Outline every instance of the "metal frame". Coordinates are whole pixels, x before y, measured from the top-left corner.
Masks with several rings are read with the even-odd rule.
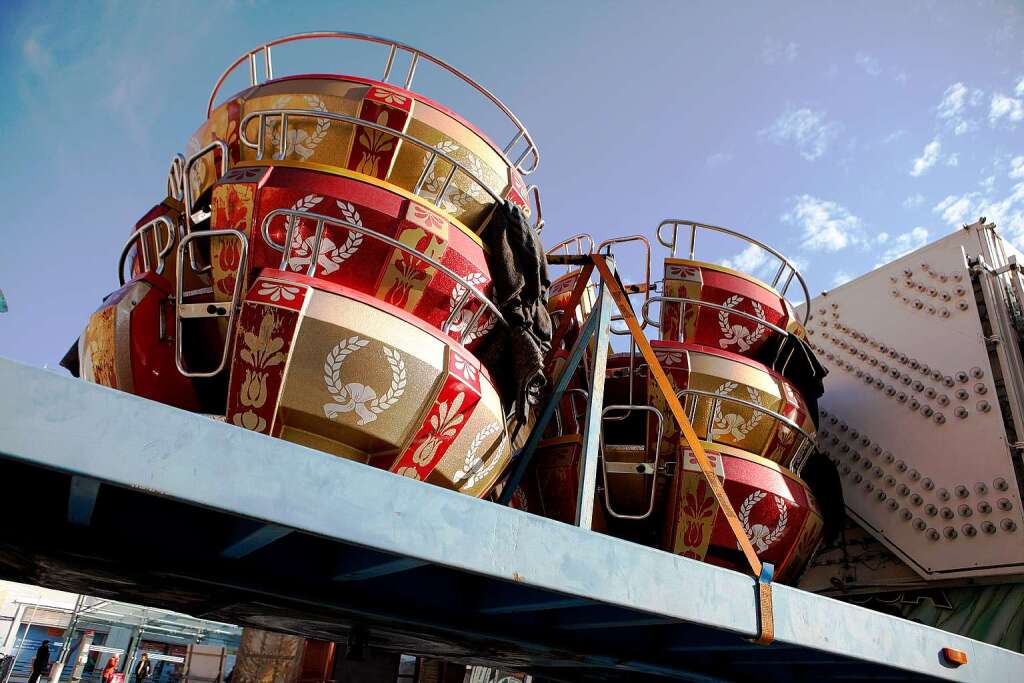
[[[660,410],[652,406],[646,406],[626,404],[605,406],[602,412],[602,418],[606,420],[605,414],[610,411],[624,410],[628,413],[636,410],[656,414],[658,421],[658,430],[655,445],[654,461],[650,462],[638,463],[624,463],[608,462],[607,457],[606,445],[602,431],[601,438],[602,460],[602,477],[605,503],[608,514],[618,519],[635,520],[642,520],[648,518],[654,510],[657,488],[657,479],[659,475],[660,453],[660,447],[664,429],[664,417]],[[632,515],[616,512],[610,500],[608,474],[634,474],[653,475],[650,484],[650,493],[647,510],[642,515]],[[622,468],[611,467],[616,465],[623,465]],[[625,466],[633,467],[631,472]]]
[[[361,225],[322,214],[286,209],[275,209],[267,214],[261,223],[261,233],[265,242],[274,249],[283,253],[279,270],[288,271],[288,256],[291,251],[295,232],[301,220],[310,220],[316,223],[314,247],[306,275],[314,278],[326,225],[344,228],[365,235],[408,253],[421,260],[425,261],[451,279],[466,290],[441,327],[441,332],[448,333],[451,325],[467,304],[471,294],[482,303],[464,329],[460,331],[460,341],[466,333],[475,328],[485,309],[489,310],[502,325],[507,324],[498,307],[473,285],[432,257],[387,235]],[[287,228],[285,240],[285,244],[278,244],[272,238],[269,231],[271,222],[278,216],[284,216],[291,219],[286,221]]]
[[[148,232],[152,232],[157,249],[155,273],[159,275],[163,273],[166,257],[172,253],[176,242],[177,227],[167,216],[159,216],[136,229],[127,240],[122,248],[118,263],[118,273],[120,287],[125,285],[124,269],[128,255],[133,245],[138,245],[137,252],[142,254],[143,272],[150,272],[151,266],[146,245],[144,239]],[[167,237],[166,244],[161,245],[158,226],[165,226]]]
[[[675,257],[679,226],[690,227],[689,254],[689,260],[695,260],[696,236],[699,229],[725,234],[760,248],[773,256],[780,261],[780,265],[770,285],[774,289],[784,298],[794,278],[798,281],[804,295],[803,319],[802,323],[806,325],[810,307],[809,302],[811,298],[805,282],[799,271],[789,259],[771,247],[742,233],[724,227],[701,223],[685,219],[667,219],[658,224],[656,231],[656,236],[660,244],[670,249],[670,257]],[[668,226],[672,226],[671,241],[666,241],[662,234],[662,229]],[[777,289],[778,284],[788,267],[790,273],[781,289]]]
[[[194,165],[207,154],[218,149],[221,151],[220,177],[226,173],[229,163],[229,150],[227,144],[221,140],[215,140],[210,143],[190,156],[184,163],[182,171],[182,185],[184,201],[185,231],[186,237],[192,233],[194,225],[211,217],[210,211],[193,211],[195,199],[192,195],[191,174]],[[189,248],[189,262],[193,270],[197,273],[208,272],[212,267],[209,263],[201,268],[196,261],[194,248]],[[179,256],[179,264],[183,262]]]
[[[521,175],[528,175],[538,168],[540,161],[540,153],[530,134],[514,113],[495,95],[461,71],[435,56],[401,42],[367,34],[346,32],[324,31],[295,34],[270,41],[249,51],[238,58],[219,77],[208,100],[207,117],[212,114],[219,90],[225,81],[242,63],[249,62],[250,85],[254,87],[261,83],[258,72],[257,56],[263,54],[263,76],[265,82],[274,79],[272,60],[272,47],[296,41],[324,39],[351,40],[385,45],[390,49],[381,81],[388,83],[397,54],[400,50],[411,55],[410,61],[403,88],[407,90],[411,88],[418,62],[422,59],[434,64],[476,90],[501,111],[516,128],[516,133],[501,151],[504,157],[510,154],[520,141],[525,141],[525,148],[511,164]],[[522,165],[529,159],[531,163],[528,169]]]
[[[206,378],[215,376],[224,370],[227,364],[234,332],[234,325],[240,306],[248,264],[248,242],[245,233],[232,229],[194,231],[184,236],[180,241],[177,252],[178,265],[175,290],[175,362],[178,370],[182,375],[192,378]],[[238,268],[235,274],[235,284],[229,309],[219,302],[197,303],[185,303],[184,278],[185,269],[184,260],[184,252],[193,240],[217,237],[237,239],[240,245],[240,252]],[[193,371],[186,368],[184,358],[182,323],[184,319],[207,318],[227,317],[226,333],[220,361],[213,371]]]
[[[1012,681],[1024,679],[1024,655],[787,586],[773,585],[777,644],[765,649],[747,641],[759,631],[753,603],[757,582],[749,576],[462,495],[110,389],[0,359],[0,385],[20,388],[19,392],[0,392],[0,474],[15,502],[28,495],[51,511],[62,509],[70,475],[99,480],[97,513],[88,527],[63,526],[53,515],[0,527],[0,542],[32,559],[23,573],[9,564],[8,578],[31,581],[36,560],[68,581],[64,588],[110,590],[111,597],[197,613],[211,618],[316,637],[326,629],[342,641],[347,624],[364,624],[378,643],[398,649],[412,642],[434,657],[506,663],[554,678],[604,675],[632,681],[647,676],[706,683],[754,679],[768,683],[796,680]],[[200,539],[184,554],[177,548],[126,549],[124,523],[153,514],[174,517],[184,537]],[[253,554],[221,559],[205,549],[239,522],[282,526],[292,533]],[[335,583],[328,552],[375,570],[368,578]],[[947,646],[966,652],[969,663],[956,669],[944,663],[940,651]],[[295,562],[306,553],[325,561]]]

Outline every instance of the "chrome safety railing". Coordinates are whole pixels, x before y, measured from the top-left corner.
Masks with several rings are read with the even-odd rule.
[[[803,278],[794,264],[788,258],[769,246],[744,234],[728,228],[681,219],[666,219],[659,224],[656,231],[656,236],[660,244],[668,248],[672,257],[676,257],[679,227],[689,228],[689,260],[695,260],[697,231],[704,230],[721,233],[760,248],[778,260],[779,266],[770,284],[782,297],[786,298],[788,290],[794,279],[799,283],[804,297],[803,324],[805,324],[809,315],[809,291]],[[670,239],[663,235],[663,230],[671,228]],[[786,278],[780,289],[779,284],[785,274]]]
[[[182,184],[184,201],[185,229],[186,236],[193,233],[193,229],[195,225],[211,217],[211,208],[195,210],[195,202],[197,198],[193,196],[195,190],[192,186],[192,173],[197,163],[207,155],[219,150],[221,155],[219,177],[225,174],[229,165],[229,153],[227,144],[221,140],[214,140],[190,156],[184,163],[182,170]],[[194,247],[189,240],[189,264],[196,273],[204,273],[211,269],[211,265],[200,266],[197,262]]]
[[[215,376],[224,370],[227,364],[234,332],[234,325],[239,309],[248,267],[248,241],[246,235],[238,230],[228,229],[194,231],[184,236],[178,245],[175,296],[175,360],[177,368],[182,375],[193,378],[206,378]],[[221,302],[186,303],[184,300],[187,295],[184,289],[185,271],[184,251],[196,239],[228,238],[237,240],[239,244],[239,261],[236,272],[230,307]],[[209,318],[227,318],[226,333],[223,347],[218,365],[213,370],[193,370],[187,367],[184,356],[183,331],[183,321],[190,319],[206,319]],[[205,293],[210,290],[199,290]]]
[[[387,83],[391,77],[396,57],[400,51],[409,55],[409,64],[402,87],[407,90],[411,89],[417,66],[421,60],[430,62],[463,82],[481,94],[504,114],[515,128],[515,136],[501,149],[502,153],[521,174],[528,175],[538,168],[540,161],[540,153],[529,132],[514,113],[495,95],[460,70],[440,59],[421,50],[400,42],[372,35],[346,32],[324,31],[291,35],[267,42],[245,53],[233,62],[219,77],[208,100],[207,116],[211,115],[216,103],[218,92],[228,77],[244,63],[248,63],[250,85],[255,86],[275,78],[271,48],[291,42],[324,39],[350,40],[383,45],[390,48],[380,81]],[[262,82],[257,64],[261,55],[263,63]],[[522,148],[513,161],[512,156],[518,148]]]
[[[564,240],[553,246],[546,251],[547,256],[557,255],[561,252],[566,255],[576,256],[588,254],[593,252],[595,243],[592,237],[586,233],[578,233]]]
[[[183,155],[179,153],[173,156],[168,172],[167,183],[167,192],[168,196],[183,203],[185,198],[184,191],[184,169],[186,161]]]
[[[609,445],[604,442],[604,430],[601,431],[600,440],[602,459],[602,475],[605,505],[609,515],[618,519],[641,520],[648,518],[654,511],[658,477],[660,468],[660,449],[664,428],[664,417],[660,410],[652,406],[626,404],[622,405],[610,405],[603,407],[602,419],[614,419],[606,417],[609,412],[624,411],[627,415],[635,411],[648,412],[654,414],[658,422],[653,461],[645,462],[610,462],[606,459]],[[612,504],[609,489],[608,474],[650,475],[651,477],[647,508],[642,514],[630,514],[617,511]]]
[[[160,216],[137,228],[129,237],[122,248],[118,264],[118,273],[120,286],[124,285],[126,281],[124,271],[128,255],[132,247],[136,245],[136,255],[141,254],[142,262],[142,272],[148,272],[152,271],[159,275],[163,273],[166,259],[173,251],[176,239],[176,225],[166,216]],[[156,262],[155,267],[151,262],[145,238],[151,233],[156,250],[155,258]],[[160,229],[161,225],[164,229],[166,239],[162,242]]]
[[[291,120],[295,118],[326,119],[356,126],[362,126],[386,133],[418,147],[427,155],[427,162],[410,192],[431,202],[438,208],[442,208],[457,173],[463,174],[467,179],[486,193],[496,205],[504,201],[500,195],[464,164],[440,149],[414,136],[379,123],[344,114],[305,109],[287,109],[278,108],[251,112],[242,119],[239,138],[242,145],[255,151],[257,161],[267,157],[265,130],[269,122],[279,125],[278,137],[280,150],[270,155],[271,159],[277,161],[284,160],[289,153],[289,141],[288,128]],[[434,198],[425,197],[423,192],[431,173],[440,159],[451,166]],[[534,184],[526,194],[534,196],[536,207],[533,229],[539,232],[543,226],[539,189]],[[257,140],[250,139],[248,131],[253,120],[257,121]]]
[[[261,232],[265,243],[283,254],[279,270],[295,272],[290,266],[290,255],[295,245],[295,232],[303,219],[315,223],[314,241],[310,248],[310,262],[305,274],[310,277],[315,277],[325,231],[327,226],[342,228],[375,239],[411,255],[439,271],[463,288],[463,293],[456,302],[440,330],[447,335],[473,297],[481,303],[465,325],[456,331],[460,342],[471,332],[475,331],[478,323],[485,310],[491,312],[497,321],[506,324],[504,318],[495,304],[474,285],[432,257],[415,248],[377,231],[345,220],[321,214],[287,209],[275,209],[267,214],[262,223]],[[285,217],[287,226],[284,244],[277,243],[270,234],[271,223],[279,216]]]
[[[694,423],[699,398],[712,399],[712,408],[709,412],[707,421],[704,426],[707,440],[712,442],[713,424],[720,414],[722,402],[727,403],[737,404],[761,413],[795,431],[801,440],[800,444],[795,450],[791,462],[803,462],[805,458],[805,452],[814,448],[815,436],[802,428],[793,420],[767,407],[753,401],[703,390],[695,389],[685,389],[676,393],[676,397],[685,404],[690,396],[696,397],[694,401],[690,403],[688,410],[690,422]],[[799,473],[794,467],[789,468]]]

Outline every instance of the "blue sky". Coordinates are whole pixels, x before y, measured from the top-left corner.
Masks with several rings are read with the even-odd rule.
[[[275,36],[317,29],[351,30],[395,37],[443,57],[495,91],[520,115],[541,147],[543,162],[534,178],[543,188],[547,243],[581,230],[598,236],[648,233],[665,217],[690,218],[740,229],[780,249],[799,262],[814,294],[985,214],[1020,246],[1024,246],[1024,4],[1004,1],[868,3],[495,2],[199,3],[7,3],[0,5],[0,77],[7,86],[0,107],[5,162],[0,168],[0,203],[3,207],[0,283],[11,309],[0,316],[0,355],[38,365],[57,363],[103,295],[116,287],[116,256],[133,222],[162,197],[167,165],[202,121],[210,88],[224,67],[245,50]],[[295,53],[293,70],[283,52],[274,58],[280,70],[373,74],[366,55],[321,52]],[[490,124],[479,103],[426,73],[422,88],[469,118]],[[757,270],[764,267],[760,254],[725,244],[709,247],[706,257]],[[636,258],[621,254],[626,274],[642,272]]]

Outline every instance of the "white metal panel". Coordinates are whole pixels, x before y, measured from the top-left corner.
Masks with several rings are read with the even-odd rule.
[[[1021,500],[966,258],[983,252],[978,228],[972,225],[811,300],[810,339],[829,372],[821,404],[820,444],[839,466],[849,513],[925,578],[940,579],[982,575],[1021,574],[1024,570],[1024,523]]]

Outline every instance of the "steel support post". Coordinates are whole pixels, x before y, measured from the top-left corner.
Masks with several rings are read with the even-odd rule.
[[[597,321],[597,327],[594,334],[594,349],[591,379],[583,432],[584,437],[581,456],[576,513],[576,526],[590,530],[592,524],[600,444],[600,433],[602,422],[603,399],[610,337],[611,313],[614,303],[603,280],[599,286],[596,304],[591,314]],[[614,274],[614,262],[609,255],[605,260],[610,271]]]

